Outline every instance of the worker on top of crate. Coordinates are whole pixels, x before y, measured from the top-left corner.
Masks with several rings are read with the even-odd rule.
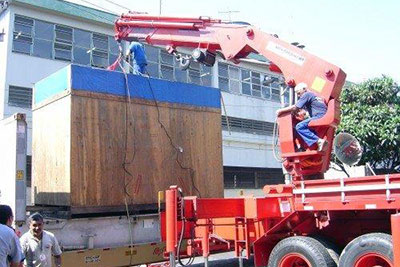
[[[22,236],[20,240],[21,246],[23,251],[25,255],[25,266],[30,267],[48,266],[49,267],[53,266],[52,263],[52,255],[54,256],[54,260],[56,267],[61,267],[61,256],[62,252],[60,248],[59,244],[55,236],[51,233],[47,231],[43,230],[43,223],[44,221],[42,215],[38,213],[33,213],[28,219],[29,231]]]
[[[317,144],[317,150],[320,151],[325,149],[327,145],[327,141],[324,139],[318,137],[313,130],[308,127],[310,121],[321,118],[326,114],[327,110],[327,106],[324,101],[324,99],[307,90],[307,84],[303,83],[299,83],[295,88],[295,92],[298,96],[298,100],[296,104],[283,108],[277,110],[277,115],[278,117],[281,113],[294,111],[297,109],[304,109],[308,111],[310,117],[301,121],[297,123],[295,128],[297,133],[309,147],[314,146],[312,145]]]
[[[127,61],[130,62],[130,57],[132,57],[133,69],[133,73],[136,74],[145,74],[146,72],[147,60],[144,47],[141,43],[133,41],[130,45],[129,48],[126,58]]]

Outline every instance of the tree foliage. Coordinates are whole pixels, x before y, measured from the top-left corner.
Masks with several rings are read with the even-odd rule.
[[[338,131],[343,131],[352,134],[359,140],[364,152],[360,164],[370,163],[373,168],[378,169],[385,169],[391,172],[399,171],[400,165],[400,89],[393,79],[384,75],[383,77],[371,79],[359,84],[352,84],[345,86],[342,92],[341,99],[342,118]]]

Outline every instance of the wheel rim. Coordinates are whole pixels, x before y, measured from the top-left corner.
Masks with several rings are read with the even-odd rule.
[[[282,258],[282,259],[279,264],[279,267],[312,267],[311,263],[302,255],[298,253],[291,253],[286,255]]]
[[[393,267],[393,266],[390,260],[389,260],[385,257],[376,253],[368,253],[366,254],[361,256],[356,262],[354,266],[355,267]]]

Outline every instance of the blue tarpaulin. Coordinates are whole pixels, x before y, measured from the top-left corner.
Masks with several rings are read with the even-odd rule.
[[[87,67],[78,65],[69,65],[35,84],[34,93],[34,104],[37,104],[65,90],[85,91],[108,94],[119,96],[126,96],[127,92],[124,73],[119,72]],[[188,105],[201,107],[220,108],[220,93],[219,89],[192,84],[169,81],[128,74],[128,85],[131,98],[136,98],[154,101],[154,97],[158,102],[164,102]]]

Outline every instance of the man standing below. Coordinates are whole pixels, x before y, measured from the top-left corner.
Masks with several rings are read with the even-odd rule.
[[[326,114],[327,110],[327,106],[325,103],[323,98],[317,96],[313,93],[307,91],[307,85],[304,83],[299,83],[295,88],[295,92],[298,96],[298,100],[296,104],[277,110],[277,116],[285,112],[294,111],[298,109],[304,109],[308,111],[310,117],[298,123],[295,128],[300,137],[304,140],[308,147],[310,147],[316,143],[318,151],[323,150],[327,144],[327,141],[318,137],[313,130],[309,129],[308,124],[313,120],[318,119],[322,117]]]
[[[47,231],[43,230],[43,217],[38,213],[33,213],[28,219],[29,228],[30,230],[22,236],[20,240],[23,252],[25,253],[25,266],[30,267],[52,267],[52,254],[55,259],[55,263],[56,267],[61,266],[61,250],[57,240],[53,234]]]
[[[9,266],[13,267],[17,267],[22,259],[22,254],[18,239],[15,233],[11,227],[13,220],[13,214],[11,208],[7,205],[0,205],[0,267],[5,267]]]
[[[127,60],[129,63],[129,59],[131,55],[132,56],[133,64],[133,73],[136,74],[145,74],[146,72],[147,60],[143,44],[142,44],[138,42],[131,42],[127,56]]]

